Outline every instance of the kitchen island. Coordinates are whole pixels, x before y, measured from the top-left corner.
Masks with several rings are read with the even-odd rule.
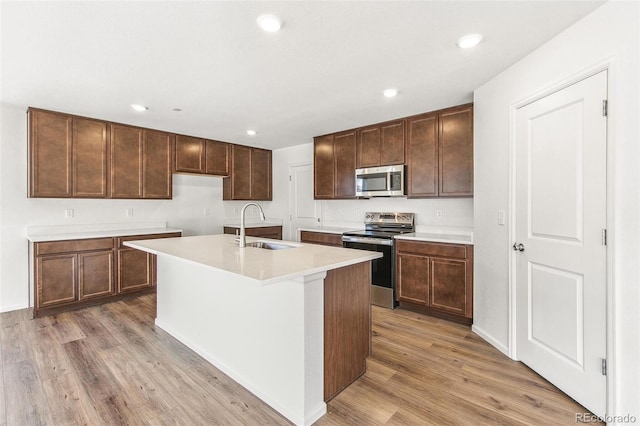
[[[149,241],[131,241],[125,245],[158,255],[157,313],[156,324],[220,369],[295,424],[308,426],[326,413],[326,402],[364,373],[371,340],[370,285],[370,261],[381,256],[374,252],[270,240],[291,247],[283,250],[271,250],[253,247],[239,248],[233,235],[209,235]],[[263,239],[256,238],[247,238],[247,243]]]

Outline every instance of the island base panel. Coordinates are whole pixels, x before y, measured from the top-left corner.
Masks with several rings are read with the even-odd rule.
[[[174,257],[158,255],[157,325],[200,355],[297,425],[310,425],[327,412],[323,389],[324,277],[324,272],[266,285],[247,278]]]
[[[324,361],[325,365],[324,388],[324,399],[326,403],[366,372],[366,359],[370,353],[371,345],[371,305],[370,301],[371,285],[371,261],[361,263],[328,271],[324,283],[324,334],[325,342]]]

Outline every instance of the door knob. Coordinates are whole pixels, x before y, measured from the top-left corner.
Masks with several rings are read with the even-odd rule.
[[[519,251],[521,252],[525,250],[525,248],[523,244],[521,243],[514,243],[513,246],[513,250],[515,251]]]

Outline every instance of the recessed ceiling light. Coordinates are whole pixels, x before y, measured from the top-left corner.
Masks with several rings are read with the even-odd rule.
[[[252,129],[246,131],[247,135],[252,136],[254,136],[258,133],[254,130],[250,130]]]
[[[173,108],[172,111],[176,112],[180,112],[183,110],[180,108]]]
[[[475,34],[469,34],[462,37],[458,39],[456,43],[458,47],[466,49],[466,48],[470,48],[475,46],[480,43],[483,39],[483,38],[482,34],[477,33]]]
[[[278,16],[271,14],[265,14],[258,17],[257,20],[258,25],[265,31],[270,32],[277,32],[282,28],[283,24],[282,20]]]
[[[144,112],[142,111],[147,111],[149,108],[143,105],[139,104],[131,104],[131,109],[132,107],[135,111]]]
[[[394,89],[387,89],[383,91],[384,96],[389,98],[394,97],[398,94],[398,90]]]

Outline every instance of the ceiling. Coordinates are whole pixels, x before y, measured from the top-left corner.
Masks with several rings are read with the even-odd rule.
[[[455,1],[371,2],[367,1],[211,2],[174,1],[170,2],[83,2],[13,2],[4,0],[0,3],[1,25],[1,103],[20,108],[32,106],[225,141],[274,149],[311,142],[314,136],[469,102],[475,89],[602,4],[598,1]],[[274,12],[284,20],[284,28],[278,33],[265,33],[256,24],[257,16]],[[478,32],[484,34],[484,41],[474,49],[461,50],[454,43],[461,35]],[[381,90],[393,87],[400,91],[395,98],[384,98]],[[135,112],[129,106],[134,102],[150,107],[145,113]],[[247,136],[246,129],[256,129],[257,135]]]

